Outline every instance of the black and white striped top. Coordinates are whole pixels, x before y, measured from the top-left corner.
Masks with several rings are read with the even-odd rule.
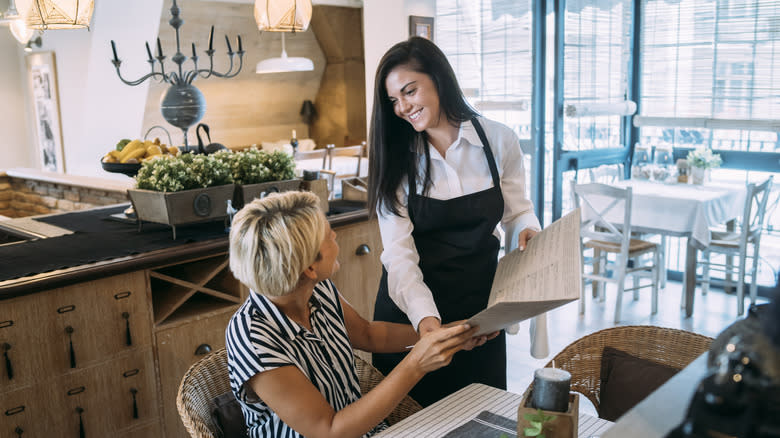
[[[286,316],[267,298],[251,291],[249,297],[232,317],[226,331],[226,340],[231,388],[241,406],[248,429],[250,438],[269,437],[297,437],[301,436],[281,420],[245,383],[256,374],[284,366],[296,366],[314,385],[337,412],[358,399],[361,394],[351,346],[346,329],[338,292],[330,279],[316,285],[310,301],[312,331],[310,332]]]

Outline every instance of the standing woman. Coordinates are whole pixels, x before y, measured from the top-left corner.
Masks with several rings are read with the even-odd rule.
[[[422,336],[447,323],[468,318],[486,307],[497,263],[499,247],[498,222],[505,228],[507,248],[521,247],[541,229],[532,205],[525,195],[525,177],[522,154],[516,134],[504,125],[481,117],[465,100],[451,66],[439,48],[426,38],[412,37],[390,48],[377,67],[370,137],[369,208],[377,212],[384,249],[382,256],[383,274],[375,306],[374,320],[412,324]],[[425,406],[474,382],[506,389],[506,340],[503,331],[480,348],[455,354],[450,366],[428,374],[409,394]],[[374,355],[373,362],[383,373],[391,370],[403,357],[404,353]]]

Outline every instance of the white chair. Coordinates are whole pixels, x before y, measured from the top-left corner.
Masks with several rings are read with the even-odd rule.
[[[352,146],[336,147],[332,144],[327,145],[328,155],[328,163],[327,170],[333,175],[330,179],[330,190],[331,196],[335,196],[337,191],[339,194],[341,187],[336,187],[336,183],[344,179],[361,177],[361,165],[366,145],[364,141],[362,144]]]
[[[736,289],[738,304],[738,317],[744,313],[744,287],[747,258],[752,258],[752,263],[749,275],[751,279],[749,294],[752,305],[756,302],[757,285],[756,281],[761,233],[773,177],[769,178],[760,184],[748,184],[747,189],[746,199],[739,231],[711,231],[711,241],[710,246],[702,250],[702,256],[698,264],[702,269],[702,294],[706,294],[709,288],[710,280],[710,269],[725,273],[726,283],[728,287],[730,275],[736,273]],[[736,266],[731,263],[715,263],[710,261],[712,253],[722,254],[728,257],[738,256],[738,262]],[[752,255],[748,255],[748,246],[752,246]]]
[[[658,306],[658,291],[660,279],[660,249],[658,244],[638,239],[631,239],[631,209],[632,191],[630,187],[622,189],[599,183],[579,184],[572,180],[571,191],[575,208],[582,208],[582,220],[580,236],[583,255],[583,282],[588,279],[598,284],[600,301],[604,301],[604,282],[616,282],[618,290],[614,322],[620,322],[623,293],[648,287],[652,287],[652,314],[656,314]],[[650,278],[650,284],[640,285],[637,281],[632,288],[625,289],[626,276]],[[623,222],[613,223],[606,219],[612,212],[619,212]],[[580,299],[580,315],[585,313],[585,288],[583,283],[583,293]],[[586,272],[585,265],[593,264],[591,272]],[[646,262],[644,255],[651,255],[651,264]],[[589,257],[584,253],[592,249],[593,255]],[[610,254],[615,255],[611,261]]]

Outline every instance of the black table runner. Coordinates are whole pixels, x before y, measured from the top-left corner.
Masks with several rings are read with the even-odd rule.
[[[177,226],[177,239],[173,240],[172,230],[170,226],[145,222],[141,232],[136,224],[125,223],[110,219],[110,215],[123,212],[128,205],[95,209],[39,218],[35,220],[73,231],[73,234],[29,241],[0,247],[0,281],[8,280],[61,269],[182,245],[189,243],[208,240],[227,236],[223,220],[205,223],[182,226]]]

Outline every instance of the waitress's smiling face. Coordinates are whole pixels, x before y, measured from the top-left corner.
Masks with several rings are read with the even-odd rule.
[[[438,126],[442,119],[438,93],[432,80],[427,74],[415,71],[405,65],[400,65],[391,70],[385,81],[386,90],[396,116],[410,123],[418,133]]]

